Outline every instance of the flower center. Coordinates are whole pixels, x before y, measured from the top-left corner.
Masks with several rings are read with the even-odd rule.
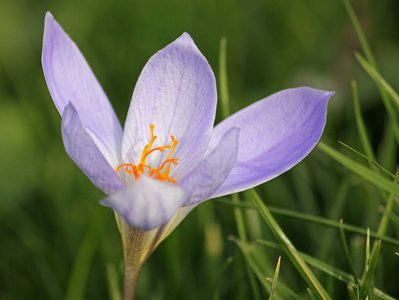
[[[137,165],[126,163],[127,164],[122,164],[115,169],[117,174],[121,168],[124,167],[126,173],[133,174],[136,180],[145,172],[145,168],[150,170],[148,174],[149,176],[162,181],[166,181],[167,180],[173,183],[178,182],[168,176],[171,165],[167,163],[172,163],[173,165],[177,165],[178,158],[171,158],[171,157],[178,142],[173,135],[170,136],[172,140],[172,145],[167,145],[151,149],[155,140],[158,137],[154,135],[154,130],[155,126],[152,124],[150,124],[151,134],[151,139],[149,144],[144,147],[140,161],[141,162]],[[146,159],[152,152],[157,151],[165,152],[165,149],[171,149],[169,155],[159,168],[153,168],[147,165],[146,164]]]

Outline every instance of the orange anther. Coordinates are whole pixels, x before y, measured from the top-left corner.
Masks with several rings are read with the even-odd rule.
[[[152,124],[150,124],[151,136],[150,143],[145,146],[142,153],[139,165],[127,164],[123,164],[117,167],[115,170],[118,173],[121,168],[124,167],[126,173],[130,174],[134,174],[136,180],[145,172],[145,168],[150,170],[148,174],[151,177],[158,180],[165,181],[167,180],[173,183],[177,183],[177,181],[173,179],[168,176],[171,165],[167,165],[167,163],[172,163],[173,165],[177,165],[178,158],[171,158],[171,157],[178,142],[173,135],[170,136],[172,140],[172,145],[167,145],[151,149],[157,137],[154,134],[154,130],[155,126]],[[170,153],[160,167],[155,169],[147,165],[146,164],[146,159],[152,152],[157,151],[165,152],[165,149],[171,149]],[[165,169],[162,173],[162,171],[165,167]]]

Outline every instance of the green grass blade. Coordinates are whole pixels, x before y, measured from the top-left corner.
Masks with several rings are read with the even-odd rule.
[[[307,290],[312,300],[316,300],[316,299],[312,291],[310,290],[312,289],[307,288]]]
[[[219,61],[219,98],[221,102],[222,114],[224,119],[230,116],[230,109],[229,100],[228,85],[227,66],[226,59],[227,61],[226,51],[227,42],[226,38],[222,38],[220,42]],[[245,245],[247,242],[246,231],[243,214],[239,207],[234,207],[234,213],[236,221],[238,233],[240,238]],[[248,271],[248,275],[249,279],[255,299],[260,299],[260,296],[255,278],[249,267],[247,267]],[[233,194],[232,196],[234,204],[239,202],[238,194]]]
[[[323,299],[332,299],[327,293],[324,288],[307,265],[299,255],[298,252],[294,246],[290,241],[273,217],[265,205],[255,191],[252,189],[248,191],[253,201],[259,212],[268,225],[271,230],[280,243],[283,247],[285,252],[306,282],[309,286],[314,292],[317,297]]]
[[[346,9],[352,23],[354,27],[360,42],[363,50],[367,58],[372,65],[376,68],[376,65],[375,60],[368,42],[366,37],[361,27],[358,19],[349,1],[350,0],[343,0]]]
[[[233,261],[234,260],[231,256],[227,258],[227,259],[223,264],[219,271],[217,277],[216,275],[217,280],[213,283],[213,291],[214,289],[213,295],[213,299],[215,300],[219,299],[219,285],[222,278],[225,273]]]
[[[352,87],[353,99],[355,116],[357,127],[362,145],[363,148],[367,156],[371,158],[371,160],[376,161],[376,158],[372,149],[370,142],[364,122],[361,112],[361,111],[358,94],[357,84],[355,80],[352,80],[351,85]]]
[[[352,286],[348,285],[347,288],[348,288],[348,292],[350,299],[351,300],[358,300],[358,299],[355,294],[354,289]]]
[[[224,119],[230,116],[229,98],[228,89],[227,71],[226,54],[226,46],[227,42],[226,38],[223,37],[220,42],[219,61],[219,88],[220,94],[219,96],[221,104],[223,119]]]
[[[355,153],[366,160],[371,164],[376,167],[383,172],[395,180],[399,180],[399,177],[395,175],[389,171],[372,159],[361,153],[344,143],[340,141],[337,142],[340,143],[342,145]]]
[[[243,248],[240,249],[243,250],[241,249],[246,249],[247,241],[248,241],[247,237],[246,228],[244,220],[244,217],[241,208],[235,206],[234,211],[234,212],[236,223],[238,234],[241,241],[241,244],[244,244]],[[250,263],[249,266],[247,265],[248,276],[250,283],[254,296],[255,299],[260,299],[260,293],[259,293],[257,284],[254,276],[252,272],[254,270]],[[238,194],[233,194],[232,196],[232,200],[235,204],[240,202]],[[249,263],[252,260],[249,260],[247,256],[245,260]],[[245,257],[245,253],[243,252],[243,253]],[[255,275],[257,275],[256,272]]]
[[[285,285],[281,283],[276,281],[276,280],[269,278],[264,278],[268,281],[272,283],[272,284],[277,286],[281,288],[281,290],[285,291],[286,292],[292,296],[296,299],[301,300],[299,299],[303,299],[302,298],[294,292],[288,287]]]
[[[321,217],[311,215],[302,213],[295,211],[284,209],[268,206],[269,211],[273,214],[277,215],[284,216],[299,220],[338,229],[341,227],[339,222]],[[374,239],[381,239],[384,243],[388,243],[395,246],[399,246],[399,240],[389,237],[380,235],[374,232],[370,232],[370,236]],[[234,207],[235,206],[244,208],[249,209],[256,209],[252,204],[244,203],[233,203],[232,201],[216,200],[214,201],[221,204],[226,204]],[[367,230],[353,225],[343,224],[345,230],[365,236],[367,235]]]
[[[343,165],[348,168],[353,172],[359,175],[371,183],[399,197],[399,188],[397,185],[381,176],[381,175],[377,174],[364,166],[354,161],[335,150],[324,143],[320,142],[317,147]]]
[[[356,284],[358,284],[358,280],[356,274],[352,259],[351,258],[348,246],[346,241],[345,230],[344,232],[343,222],[341,218],[340,223],[340,229],[341,237],[345,253],[346,257],[352,272]]]
[[[301,257],[310,265],[337,279],[341,281],[354,288],[356,288],[355,280],[353,276],[326,263],[308,255],[301,252],[298,252]],[[374,287],[373,289],[374,295],[379,297],[380,299],[387,300],[395,300],[397,299],[389,295]],[[284,251],[282,246],[276,243],[270,241],[262,240],[258,240],[257,243],[279,250]]]
[[[365,260],[365,272],[367,272],[369,263],[370,261],[370,235],[369,231],[370,232],[369,228],[367,228],[367,234],[366,243]]]
[[[379,241],[377,245],[376,250],[371,258],[369,266],[361,286],[359,295],[361,300],[366,300],[368,296],[369,300],[370,298],[370,292],[372,287],[372,283],[376,266],[378,261],[379,254],[381,246],[381,241]]]
[[[121,300],[120,287],[119,289],[118,278],[117,273],[114,265],[112,264],[108,263],[106,267],[107,267],[107,277],[109,293],[109,298],[112,300]]]
[[[276,288],[276,284],[274,282],[277,282],[278,280],[279,272],[280,270],[281,256],[280,256],[277,263],[274,275],[273,280],[274,281],[271,288],[270,294],[269,296],[269,300],[273,300],[274,295]]]
[[[382,78],[377,71],[377,69],[366,62],[366,60],[358,53],[354,53],[359,62],[366,71],[376,83],[379,89],[384,105],[389,117],[389,121],[393,131],[397,143],[399,146],[399,132],[398,117],[397,113],[398,107],[397,95],[394,91]],[[396,105],[396,110],[391,106]],[[388,93],[390,96],[392,97],[388,97]]]
[[[249,267],[253,273],[249,273],[251,274],[255,274],[258,279],[265,289],[267,292],[270,288],[268,287],[264,276],[258,266],[255,262],[250,253],[251,250],[249,245],[245,243],[244,243],[239,239],[233,236],[229,236],[228,239],[231,241],[235,242],[241,251],[245,258],[247,262]],[[260,300],[260,295],[259,298]]]
[[[374,67],[365,60],[359,53],[355,53],[355,55],[358,61],[365,70],[369,75],[376,83],[379,86],[383,87],[383,88],[387,93],[392,101],[392,102],[396,107],[398,110],[399,106],[399,96],[395,91],[382,77],[376,69],[375,67]]]
[[[87,231],[83,241],[78,251],[75,261],[73,265],[68,284],[67,289],[66,295],[64,299],[68,300],[71,299],[83,299],[84,292],[88,275],[93,258],[98,245],[101,229],[105,215],[106,210],[99,208],[93,217]]]

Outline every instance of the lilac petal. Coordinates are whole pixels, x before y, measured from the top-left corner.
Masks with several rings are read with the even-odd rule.
[[[101,204],[110,207],[123,217],[127,223],[131,226],[146,230],[150,230],[166,224],[189,199],[189,194],[182,189],[172,184],[165,183],[142,175],[140,179],[134,182],[125,189],[102,201]]]
[[[196,166],[202,159],[210,138],[215,116],[217,96],[215,78],[210,66],[198,49],[189,35],[185,32],[183,35],[150,58],[142,71],[134,90],[125,126],[125,130],[123,138],[122,155],[124,162],[138,163],[145,145],[149,143],[151,137],[149,124],[155,124],[155,133],[158,137],[154,145],[156,147],[171,144],[170,135],[174,136],[179,143],[172,157],[179,158],[179,165],[171,168],[170,176],[178,181]],[[162,153],[158,151],[151,154],[148,159],[150,166],[157,167],[168,156],[169,151]]]
[[[223,136],[216,147],[192,172],[178,183],[178,185],[190,193],[191,199],[186,205],[190,205],[198,203],[210,197],[226,179],[231,171],[236,160],[238,149],[238,143],[240,130],[236,128],[232,128]]]
[[[325,126],[328,100],[334,93],[304,87],[280,91],[236,113],[215,127],[212,136],[207,153],[214,149],[221,138],[230,128],[235,127],[240,129],[239,148],[236,163],[226,180],[211,197],[216,197],[248,189],[275,177],[291,168],[305,157],[314,147],[318,142]]]
[[[100,150],[107,161],[115,168],[120,162],[122,136],[123,132],[120,124],[106,96],[83,56],[75,44],[63,30],[61,26],[55,21],[52,15],[48,12],[45,18],[45,26],[43,42],[42,60],[43,70],[50,93],[57,108],[62,116],[64,116],[64,109],[68,103],[72,103],[79,115],[82,124],[92,132],[97,138],[94,142]]]
[[[125,185],[103,156],[82,124],[76,111],[71,103],[64,108],[64,115],[62,119],[62,136],[66,152],[92,182],[100,189],[108,195],[112,194],[124,188]]]

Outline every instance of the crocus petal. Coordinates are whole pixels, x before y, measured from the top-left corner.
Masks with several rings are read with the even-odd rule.
[[[131,226],[146,230],[150,230],[166,224],[189,199],[189,194],[177,186],[152,179],[146,176],[141,176],[140,179],[134,182],[123,190],[100,202],[102,204],[110,207],[123,217],[127,223]]]
[[[190,205],[198,203],[210,197],[226,179],[231,171],[236,160],[238,149],[238,142],[240,130],[236,128],[232,128],[222,137],[216,147],[193,171],[178,183],[178,185],[190,193],[191,199],[186,205]]]
[[[66,152],[92,182],[100,189],[107,194],[112,194],[124,188],[125,187],[122,181],[103,156],[82,124],[76,111],[71,103],[64,108],[64,115],[62,119],[62,136]]]
[[[170,176],[178,180],[193,169],[202,159],[209,141],[215,117],[217,94],[214,74],[205,58],[200,52],[189,35],[185,32],[182,36],[152,56],[143,69],[134,90],[125,126],[125,130],[123,138],[122,155],[124,162],[137,163],[140,159],[144,146],[148,144],[151,136],[149,124],[155,124],[155,133],[158,137],[154,146],[162,146],[170,143],[170,134],[174,136],[179,143],[172,157],[179,158],[179,165],[171,168]],[[149,156],[149,165],[155,167],[164,161],[169,152],[162,153],[158,151]]]
[[[212,136],[207,153],[214,149],[221,138],[230,128],[235,127],[240,128],[239,147],[237,159],[233,168],[226,180],[211,197],[216,197],[248,189],[275,177],[291,168],[305,157],[319,141],[325,125],[327,102],[334,93],[303,87],[280,91],[236,113],[215,127]]]
[[[57,108],[62,116],[64,116],[64,110],[68,103],[72,103],[79,115],[82,124],[92,132],[98,139],[93,140],[107,161],[115,168],[120,161],[121,145],[123,131],[110,103],[97,80],[83,56],[75,44],[63,30],[61,26],[55,21],[52,15],[48,12],[45,19],[45,28],[43,42],[42,60],[43,70],[50,93]]]

